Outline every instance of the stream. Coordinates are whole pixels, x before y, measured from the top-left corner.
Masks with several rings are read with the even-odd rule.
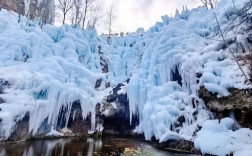
[[[0,146],[0,156],[111,156],[109,155],[116,156],[189,156],[189,154],[180,154],[172,153],[158,149],[152,145],[144,141],[136,139],[106,137],[108,138],[68,138],[52,139],[34,140],[22,142],[5,144]]]

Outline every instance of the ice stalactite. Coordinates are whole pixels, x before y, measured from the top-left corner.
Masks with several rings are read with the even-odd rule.
[[[1,102],[0,109],[0,137],[7,139],[11,134],[17,123],[29,112],[29,132],[35,135],[49,129],[54,133],[57,128],[64,128],[71,123],[70,119],[74,119],[75,113],[71,111],[76,102],[80,105],[82,117],[91,121],[89,132],[99,131],[103,129],[103,125],[95,125],[96,119],[96,104],[104,102],[106,95],[110,95],[110,92],[114,86],[129,81],[126,89],[121,92],[128,94],[130,121],[131,123],[135,114],[139,119],[139,124],[136,128],[135,132],[144,134],[145,138],[149,140],[154,137],[161,142],[169,140],[183,139],[193,141],[197,132],[206,120],[213,118],[211,112],[207,110],[202,99],[198,98],[198,90],[203,87],[219,97],[230,95],[228,89],[232,88],[242,89],[252,87],[245,84],[245,80],[225,45],[214,40],[219,40],[219,33],[211,10],[206,10],[203,6],[189,11],[185,8],[181,14],[177,13],[175,17],[162,16],[163,21],[158,23],[147,31],[140,29],[134,34],[129,34],[124,37],[112,37],[110,45],[106,43],[106,37],[97,35],[95,30],[83,30],[66,25],[58,28],[50,25],[45,25],[42,30],[35,24],[26,26],[22,19],[19,25],[16,19],[17,15],[13,15],[4,9],[0,13],[0,98]],[[223,29],[228,32],[226,36],[230,40],[236,37],[228,31],[232,16],[232,6],[227,0],[223,0],[215,10]],[[242,53],[252,47],[245,38],[238,36],[235,41],[230,42],[231,47],[239,43]],[[216,127],[224,125],[209,121],[205,126],[212,125]],[[236,1],[237,8],[243,4],[246,0]],[[203,132],[199,133],[199,137],[205,137],[204,131],[208,128],[203,128]],[[203,149],[206,147],[198,145],[198,147]],[[240,28],[243,32],[242,26],[249,27],[243,24]],[[247,71],[245,64],[242,68]],[[198,138],[199,143],[204,139]],[[2,82],[7,82],[4,86]],[[115,104],[111,102],[112,107]]]

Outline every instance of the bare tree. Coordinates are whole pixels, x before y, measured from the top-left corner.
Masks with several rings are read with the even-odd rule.
[[[37,15],[39,19],[39,24],[41,27],[42,28],[44,24],[52,24],[54,20],[55,13],[54,12],[55,8],[54,7],[54,0],[42,0],[38,6],[37,9]]]
[[[77,25],[82,25],[82,29],[85,29],[87,21],[88,21],[88,26],[90,26],[94,27],[94,26],[100,18],[101,16],[102,4],[102,0],[73,0],[73,7],[71,17],[71,23],[77,27]]]
[[[75,27],[78,27],[76,26],[80,23],[81,19],[81,10],[80,10],[83,4],[83,0],[74,0],[75,15],[74,20]]]
[[[31,16],[31,7],[34,7],[35,9],[35,5],[34,1],[28,0],[26,2],[28,5],[28,9],[26,13],[26,19],[27,17],[26,26],[31,18],[32,19],[34,18],[32,17]],[[32,2],[32,3],[31,4],[31,2]],[[37,7],[37,6],[36,5],[36,7]]]
[[[61,10],[63,14],[63,24],[65,24],[66,14],[67,16],[68,11],[72,9],[74,5],[74,1],[72,0],[58,0],[59,5],[58,3],[57,8]]]
[[[115,11],[113,4],[112,3],[106,13],[106,17],[105,26],[108,32],[108,44],[110,41],[112,30],[112,26],[113,26],[115,22],[117,17],[116,18]]]
[[[99,1],[95,1],[95,4],[93,4],[91,9],[88,22],[89,22],[89,27],[95,28],[95,26],[100,18],[103,16],[101,15],[103,3],[101,0]]]
[[[71,11],[71,14],[69,19],[70,19],[72,25],[75,25],[75,21],[76,11],[75,9]]]
[[[227,42],[226,38],[224,36],[223,32],[221,28],[221,26],[219,22],[216,14],[214,13],[215,18],[218,25],[219,30],[223,41],[224,43],[225,44],[232,55],[234,59],[242,73],[246,80],[246,82],[250,82],[249,78],[247,77],[238,60],[235,55],[235,54],[231,48],[230,47],[228,43]]]
[[[31,0],[27,0],[27,4],[29,4],[28,9],[26,13],[26,16],[27,20],[28,20],[30,12],[30,4]]]
[[[85,27],[86,20],[87,16],[87,13],[91,10],[92,4],[94,1],[95,0],[84,0],[84,5],[83,3],[84,6],[82,16],[82,29],[86,28]]]
[[[25,12],[25,5],[23,1],[19,0],[14,0],[17,2],[14,4],[18,5],[15,7],[17,8],[18,18],[18,23],[20,23],[21,19],[21,15],[24,15],[25,14],[24,10]]]
[[[212,8],[216,7],[217,3],[218,0],[201,0],[201,1],[207,9],[214,9]]]
[[[89,24],[87,25],[90,27],[95,28],[95,26],[97,23],[97,22],[101,17],[97,11],[95,11],[91,13],[90,16],[89,20],[88,21]]]
[[[248,22],[248,24],[251,24],[252,22],[252,1],[250,1],[246,2],[242,8],[238,9],[235,5],[234,0],[232,0],[233,6],[235,8],[236,12],[236,16],[239,17],[240,21],[241,21],[240,24],[242,24],[244,22]]]

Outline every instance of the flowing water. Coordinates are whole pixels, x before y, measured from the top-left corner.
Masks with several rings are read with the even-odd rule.
[[[116,138],[100,138],[96,139],[92,138],[62,138],[60,139],[53,139],[37,140],[15,143],[5,144],[0,147],[0,156],[111,156],[109,155],[116,156],[175,156],[188,156],[188,154],[180,154],[170,153],[166,151],[163,151],[154,147],[150,144],[143,141],[134,139]]]

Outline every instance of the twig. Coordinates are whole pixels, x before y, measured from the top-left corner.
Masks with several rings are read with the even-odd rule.
[[[237,12],[238,14],[239,12],[239,11],[235,5],[234,0],[232,0],[233,7]]]
[[[220,40],[211,38],[207,38],[205,39],[212,40],[222,42],[224,41],[222,40]]]
[[[234,59],[239,67],[239,68],[244,76],[247,82],[250,83],[249,79],[248,78],[245,73],[241,67],[241,66],[237,60],[237,58],[236,58],[234,53],[230,47],[227,43],[222,31],[221,27],[215,12],[213,12],[217,23],[221,34],[222,39],[225,44],[232,55]]]

